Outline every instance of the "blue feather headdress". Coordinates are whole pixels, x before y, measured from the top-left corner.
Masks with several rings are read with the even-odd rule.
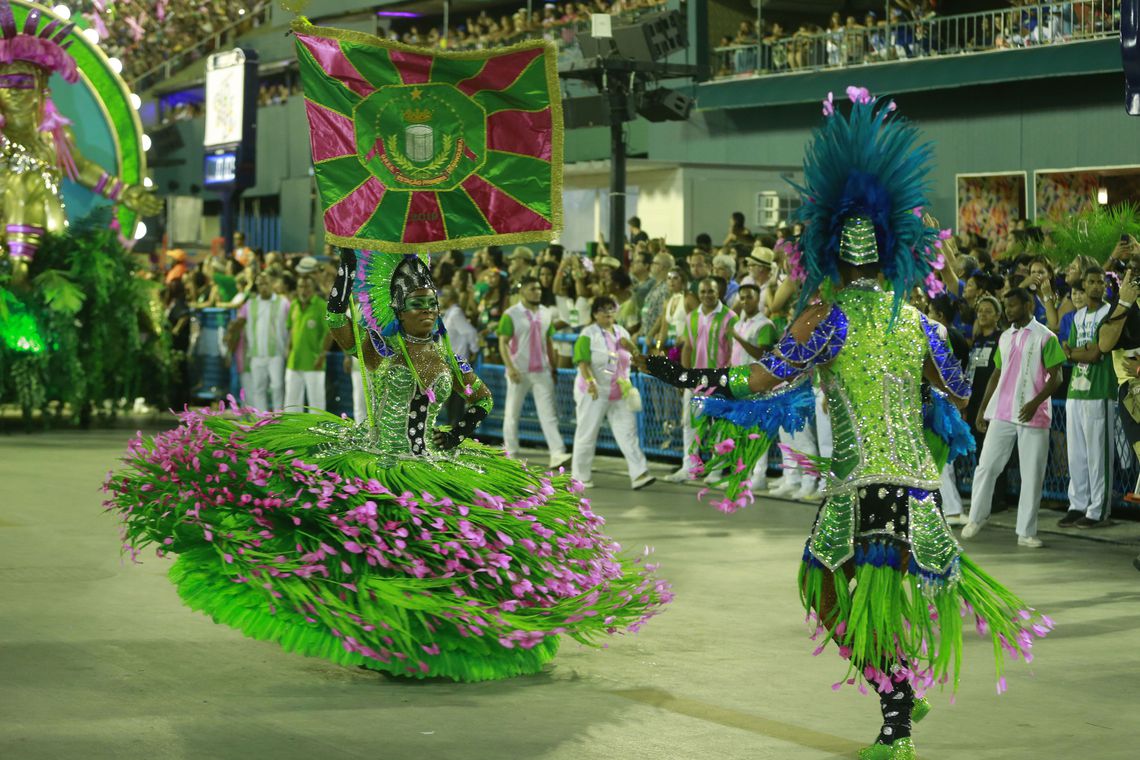
[[[928,205],[928,175],[932,153],[931,143],[920,143],[918,127],[895,113],[895,103],[872,97],[864,88],[849,87],[847,92],[853,103],[848,117],[834,108],[831,94],[824,103],[825,123],[813,133],[804,157],[804,185],[793,184],[801,195],[802,206],[794,212],[793,219],[804,224],[800,244],[806,278],[798,306],[802,310],[825,280],[838,281],[840,244],[844,223],[852,217],[867,217],[873,222],[880,269],[895,291],[895,315],[914,287],[922,283],[936,266],[941,233],[937,228],[926,226],[921,215]]]

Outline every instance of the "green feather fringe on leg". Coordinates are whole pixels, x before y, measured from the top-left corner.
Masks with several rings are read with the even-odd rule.
[[[1044,636],[1053,624],[1047,617],[1034,613],[1016,596],[990,577],[966,556],[961,555],[956,577],[935,581],[911,572],[904,572],[887,564],[854,563],[854,581],[850,584],[841,570],[833,573],[809,558],[799,566],[800,598],[810,617],[816,617],[816,634],[824,633],[841,647],[840,653],[851,662],[844,680],[853,684],[882,677],[876,671],[886,663],[905,661],[909,677],[920,691],[951,680],[955,692],[959,683],[962,661],[963,617],[973,614],[978,632],[993,640],[998,691],[1004,691],[1003,654],[1031,661],[1032,638]],[[835,594],[834,604],[827,609],[824,590],[829,583]],[[826,640],[815,652],[820,654],[826,646]]]

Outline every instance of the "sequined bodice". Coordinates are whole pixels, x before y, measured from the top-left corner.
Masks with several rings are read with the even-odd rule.
[[[431,435],[439,412],[452,393],[453,383],[451,374],[443,363],[443,370],[436,369],[433,377],[421,376],[421,380],[431,391],[430,395],[417,388],[412,372],[398,355],[384,359],[376,369],[368,373],[369,400],[374,424],[369,433],[371,448],[382,456],[387,455],[394,457],[435,455],[439,453],[431,443]]]
[[[939,487],[939,473],[924,439],[921,399],[921,382],[927,343],[916,309],[905,304],[893,328],[889,330],[894,294],[876,290],[848,288],[836,295],[838,304],[848,318],[848,333],[845,343],[833,362],[820,369],[821,385],[827,397],[834,438],[834,450],[828,490],[842,491],[868,483],[896,483],[930,489]]]

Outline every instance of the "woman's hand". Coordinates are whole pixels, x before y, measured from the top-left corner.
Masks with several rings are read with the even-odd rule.
[[[435,427],[432,434],[432,440],[437,449],[448,450],[456,448],[461,443],[461,436],[451,431],[446,431]]]
[[[591,379],[587,381],[587,390],[593,400],[597,400],[598,396],[598,390],[596,380]]]

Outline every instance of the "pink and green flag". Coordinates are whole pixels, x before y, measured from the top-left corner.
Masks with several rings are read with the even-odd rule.
[[[555,47],[539,40],[487,51],[446,52],[410,47],[358,32],[317,27],[300,18],[293,25],[310,129],[313,161],[329,244],[396,253],[424,253],[471,246],[546,241],[561,227],[562,120]]]

